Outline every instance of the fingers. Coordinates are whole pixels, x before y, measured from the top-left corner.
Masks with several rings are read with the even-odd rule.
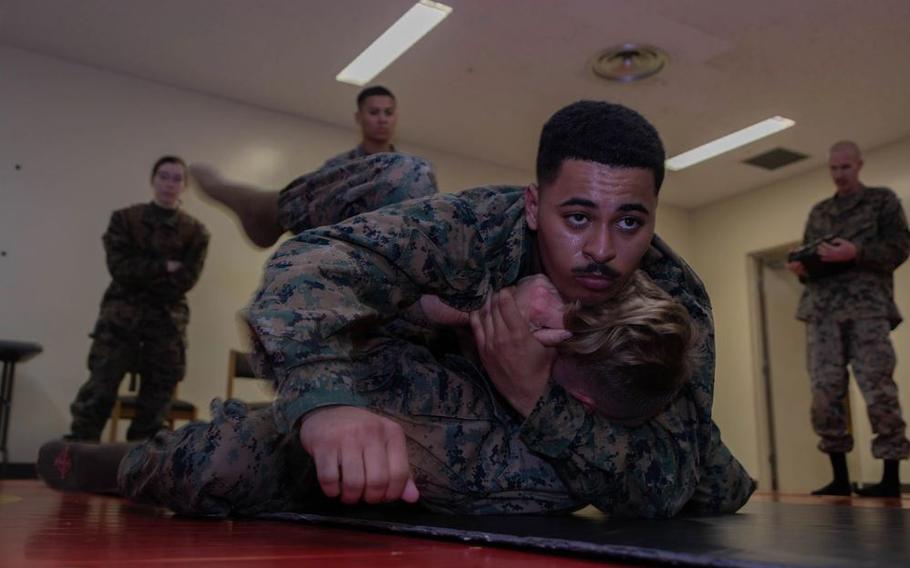
[[[378,444],[370,444],[363,449],[363,460],[365,476],[362,497],[366,503],[377,503],[385,500],[390,486],[390,459],[384,445]],[[398,498],[394,496],[391,500]]]
[[[555,329],[543,328],[532,332],[532,333],[536,340],[546,347],[557,347],[558,345],[572,337],[572,332],[562,329]]]
[[[419,492],[417,487],[412,478],[409,477],[407,480],[404,491],[401,497],[402,500],[408,503],[415,503],[419,498]]]
[[[313,459],[320,487],[327,497],[340,499],[342,503],[351,504],[360,502],[375,503],[400,499],[412,502],[420,496],[411,477],[405,435],[399,424],[361,408],[339,406],[315,410],[300,423],[300,443]]]
[[[392,437],[387,443],[386,450],[388,458],[388,480],[382,500],[388,502],[394,501],[400,498],[410,503],[406,497],[409,482],[413,487],[413,492],[417,491],[410,474],[405,437],[401,435]]]
[[[513,294],[508,288],[504,288],[495,296],[494,307],[494,323],[496,323],[501,331],[512,333],[522,333],[528,330],[529,324],[521,314]]]
[[[359,501],[364,492],[365,477],[364,456],[361,447],[349,444],[341,446],[341,494],[340,499],[343,503],[350,504],[354,504]]]
[[[324,494],[328,497],[332,498],[337,497],[341,494],[339,461],[336,451],[316,451],[311,453],[317,470],[317,478]]]
[[[489,296],[483,306],[477,310],[470,312],[469,318],[473,336],[475,340],[475,344],[481,353],[485,348],[487,337],[492,335],[487,332],[489,307],[490,301]]]

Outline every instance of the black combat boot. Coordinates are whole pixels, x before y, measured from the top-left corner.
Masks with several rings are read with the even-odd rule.
[[[831,462],[834,477],[833,481],[823,487],[812,492],[811,495],[821,495],[850,496],[852,493],[846,461],[846,456],[844,452],[829,453],[829,458]]]
[[[41,446],[36,464],[37,475],[49,486],[57,490],[113,494],[118,493],[117,484],[117,476],[120,463],[123,458],[138,443],[110,443],[106,444],[79,442],[64,439],[50,441]]]
[[[863,497],[901,497],[901,491],[899,473],[899,460],[884,460],[884,467],[881,483],[861,488],[857,487],[855,489],[856,494]]]

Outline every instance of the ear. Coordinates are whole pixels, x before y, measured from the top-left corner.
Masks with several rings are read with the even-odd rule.
[[[594,414],[597,410],[595,402],[591,397],[575,388],[567,388],[568,393],[582,404],[588,414]]]
[[[526,222],[529,228],[536,231],[538,228],[539,202],[539,187],[535,184],[532,183],[525,187],[525,212]]]
[[[361,114],[359,108],[353,115],[355,122],[358,126],[362,126]]]

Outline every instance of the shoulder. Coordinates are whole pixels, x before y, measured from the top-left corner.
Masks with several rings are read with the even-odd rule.
[[[357,147],[338,154],[326,160],[322,167],[324,168],[333,166],[367,155],[361,146],[358,145]]]
[[[149,207],[149,205],[140,203],[141,204],[136,204],[126,207],[114,210],[111,215],[111,219],[132,220],[141,218]]]
[[[895,202],[899,201],[897,194],[889,188],[885,187],[866,187],[864,190],[867,199],[884,202]]]
[[[177,213],[179,225],[185,227],[189,232],[198,233],[208,239],[209,232],[203,223],[191,215],[180,209]]]
[[[810,214],[818,212],[823,211],[831,207],[834,202],[834,196],[830,196],[818,202],[812,207]]]
[[[650,248],[641,262],[640,268],[644,270],[651,279],[675,299],[685,305],[692,315],[705,323],[711,323],[711,308],[710,299],[704,284],[695,272],[682,257],[677,254],[668,244],[655,234]]]
[[[479,214],[484,216],[493,215],[519,207],[522,211],[524,207],[524,188],[517,186],[483,186],[452,194],[440,194],[456,202],[472,209]]]

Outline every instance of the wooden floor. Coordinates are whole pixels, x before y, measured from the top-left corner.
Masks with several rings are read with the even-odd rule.
[[[482,567],[508,568],[577,567],[625,567],[629,564],[608,564],[591,560],[432,540],[270,521],[204,520],[174,517],[160,509],[132,504],[119,498],[56,492],[33,480],[0,480],[0,565],[4,568],[35,567],[116,567],[128,566],[151,567],[268,567],[373,568],[459,568]]]
[[[330,568],[363,567],[375,568],[394,567],[466,568],[477,567],[513,568],[623,566],[586,559],[425,539],[269,521],[205,520],[175,517],[160,509],[132,504],[119,498],[56,492],[33,480],[0,480],[0,566],[7,568],[55,566],[190,566],[194,567],[315,566]],[[892,500],[811,497],[802,495],[775,495],[763,494],[753,499],[790,503],[874,507],[910,507],[910,499]]]

